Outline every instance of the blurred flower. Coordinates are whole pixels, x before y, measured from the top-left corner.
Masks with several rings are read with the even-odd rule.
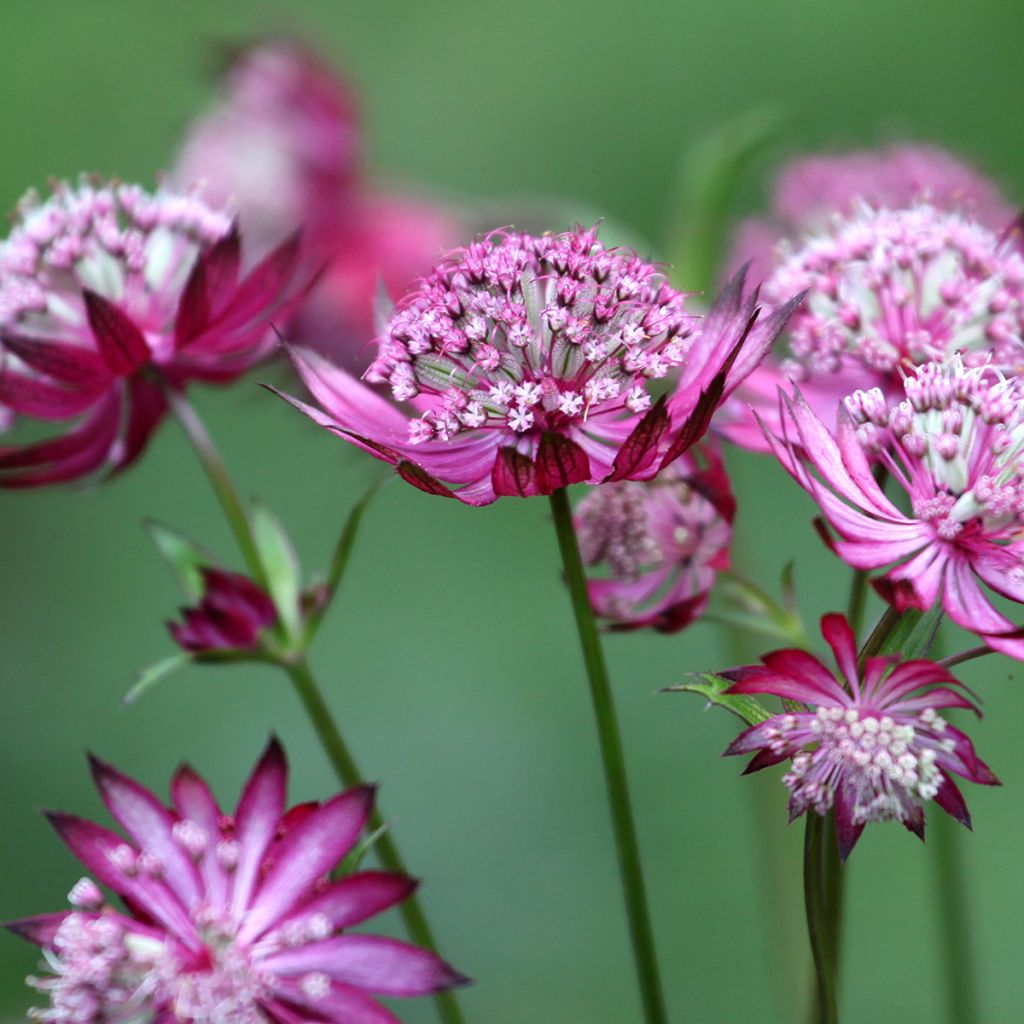
[[[792,477],[816,499],[826,520],[840,536],[834,550],[851,566],[869,571],[892,565],[875,583],[876,589],[897,608],[930,608],[939,599],[955,623],[979,635],[991,648],[1024,660],[1024,632],[994,608],[978,582],[1017,602],[1024,602],[1024,447],[1024,391],[1018,379],[1001,379],[985,367],[968,368],[957,357],[948,364],[919,366],[905,382],[906,400],[896,403],[877,390],[855,393],[844,401],[834,437],[800,394],[783,400],[783,437],[768,436],[773,450]],[[888,471],[894,484],[906,494],[909,513],[903,511],[884,493],[872,472],[872,462]]]
[[[294,40],[278,38],[240,50],[227,68],[218,101],[191,125],[177,160],[172,179],[185,188],[201,183],[205,194],[237,215],[248,240],[266,248],[303,223],[309,261],[328,264],[326,273],[287,330],[290,338],[330,354],[336,361],[352,365],[374,328],[374,303],[381,283],[393,294],[403,294],[462,233],[454,214],[435,205],[380,191],[364,179],[356,100],[351,85],[309,49]]]
[[[261,632],[278,624],[278,616],[270,596],[244,575],[206,566],[202,569],[203,597],[196,607],[182,609],[183,623],[168,623],[168,628],[174,640],[185,650],[197,653],[214,650],[254,650],[259,648]]]
[[[840,398],[858,388],[880,387],[888,397],[902,394],[902,377],[912,366],[962,353],[969,364],[988,363],[1015,373],[1024,366],[1024,259],[1014,242],[967,218],[924,203],[898,210],[862,208],[853,217],[836,219],[828,233],[811,237],[781,262],[763,288],[768,302],[804,289],[808,299],[791,319],[782,350],[772,353],[747,381],[724,416],[723,432],[739,444],[764,451],[764,441],[748,409],[751,405],[770,425],[777,426],[776,388],[798,383],[808,403],[820,416],[831,417]]]
[[[780,246],[805,234],[826,232],[835,216],[852,217],[863,203],[875,208],[904,209],[925,201],[944,211],[964,213],[999,234],[1010,225],[1017,212],[1002,195],[998,186],[967,164],[938,147],[901,143],[883,149],[821,154],[796,159],[783,168],[776,182],[769,218],[746,220],[738,229],[727,267],[736,268],[752,260],[751,277],[761,281],[771,274]]]
[[[978,709],[959,690],[961,684],[942,666],[926,660],[901,661],[891,656],[868,657],[860,668],[855,638],[844,616],[827,613],[821,620],[822,633],[833,652],[839,671],[838,677],[816,657],[800,649],[776,651],[762,657],[763,666],[751,666],[721,673],[735,682],[728,693],[770,694],[807,705],[807,710],[783,712],[745,730],[724,752],[728,755],[757,752],[746,771],[753,772],[792,758],[792,766],[783,781],[790,790],[790,821],[810,810],[822,816],[834,808],[841,857],[845,860],[868,822],[893,820],[924,839],[924,804],[930,800],[969,828],[970,815],[952,774],[982,785],[998,785],[998,780],[976,754],[970,739],[936,713],[947,708]]]
[[[606,564],[610,577],[588,581],[589,597],[597,615],[613,620],[615,629],[654,628],[662,632],[675,632],[690,624],[705,611],[717,571],[727,568],[735,503],[721,459],[713,449],[698,447],[683,455],[656,478],[648,482],[622,481],[591,490],[577,506],[575,524],[583,561],[590,566]]]
[[[731,282],[703,321],[684,310],[685,296],[669,286],[660,270],[627,249],[604,249],[593,230],[580,229],[540,237],[499,231],[452,253],[395,308],[377,341],[378,353],[365,377],[373,383],[388,383],[395,401],[409,403],[405,412],[311,352],[295,353],[299,373],[325,412],[288,399],[317,422],[397,467],[400,476],[424,490],[480,506],[503,496],[548,494],[571,483],[651,478],[700,439],[720,402],[756,364],[793,311],[790,302],[759,323],[756,295],[744,296],[742,274]],[[674,372],[678,380],[671,395],[655,399],[652,384]]]
[[[321,805],[307,803],[285,811],[287,767],[282,748],[273,740],[247,783],[235,815],[222,814],[205,782],[188,767],[180,768],[171,784],[173,809],[166,808],[150,791],[96,759],[92,770],[105,804],[131,840],[67,813],[49,813],[50,821],[75,856],[124,902],[123,911],[111,906],[93,880],[83,879],[68,894],[74,910],[11,922],[7,927],[44,949],[49,974],[28,981],[51,1001],[48,1009],[31,1011],[35,1018],[61,1024],[93,1024],[143,1021],[200,1024],[259,1024],[267,1019],[292,1024],[311,1019],[339,1024],[396,1024],[397,1019],[375,1001],[374,996],[417,996],[466,982],[434,954],[396,940],[346,931],[408,897],[416,882],[395,874],[363,872],[332,881],[329,874],[354,846],[369,817],[374,795],[371,787],[352,788]]]
[[[0,406],[29,418],[76,424],[59,437],[21,447],[0,447],[0,487],[25,487],[75,479],[103,468],[122,470],[138,456],[167,410],[164,386],[181,389],[194,380],[223,384],[236,378],[267,353],[273,341],[267,321],[273,316],[285,317],[301,296],[292,285],[299,245],[293,236],[240,279],[240,239],[229,218],[193,196],[160,191],[152,195],[133,185],[95,183],[83,178],[77,186],[59,182],[45,202],[31,192],[18,208],[16,225],[0,249]]]

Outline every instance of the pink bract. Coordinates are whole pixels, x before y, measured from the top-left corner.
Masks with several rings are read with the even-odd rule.
[[[677,632],[704,613],[717,572],[728,567],[735,503],[721,458],[713,448],[699,446],[686,453],[650,482],[622,481],[595,488],[579,502],[574,520],[583,561],[590,566],[606,566],[609,576],[588,580],[590,599],[596,613],[618,629],[653,628],[661,632]]]
[[[192,381],[227,384],[273,350],[269,318],[287,316],[302,295],[293,285],[298,257],[298,238],[287,240],[242,277],[240,237],[229,219],[194,196],[160,191],[152,195],[133,185],[95,183],[85,178],[76,186],[60,182],[46,202],[31,193],[19,207],[16,225],[0,249],[0,405],[20,416],[71,425],[62,435],[29,445],[0,447],[0,487],[28,487],[76,479],[103,469],[122,470],[137,458],[167,411],[166,388],[183,389]]]
[[[869,821],[897,821],[924,839],[925,804],[930,800],[966,826],[971,820],[954,775],[978,784],[997,785],[998,780],[976,754],[970,739],[937,712],[958,707],[977,712],[977,708],[961,691],[961,685],[944,667],[927,660],[901,661],[898,656],[870,656],[860,667],[854,634],[843,616],[829,613],[821,619],[822,634],[834,654],[838,675],[813,655],[798,649],[775,651],[762,658],[763,665],[740,668],[722,674],[735,681],[727,693],[768,694],[804,704],[807,709],[776,715],[744,731],[724,752],[728,755],[757,753],[746,770],[748,774],[792,758],[792,766],[783,779],[790,792],[790,820],[810,811],[823,816],[834,808],[841,858],[846,859]]]
[[[288,398],[312,419],[393,465],[408,482],[426,491],[482,506],[500,497],[548,494],[571,483],[650,479],[702,437],[717,406],[755,366],[784,325],[796,303],[785,303],[760,320],[755,293],[745,295],[742,273],[732,281],[703,320],[684,309],[685,296],[669,286],[660,270],[627,249],[604,249],[593,230],[580,229],[542,237],[499,231],[452,253],[395,307],[376,343],[378,352],[366,376],[371,383],[388,385],[396,405],[310,351],[295,352],[296,366],[321,409]],[[653,383],[673,375],[677,378],[672,392],[656,397]]]
[[[831,417],[840,398],[859,388],[880,387],[887,396],[898,398],[902,393],[902,378],[914,365],[961,355],[970,365],[986,363],[1014,374],[1024,367],[1024,259],[1013,238],[1004,237],[968,217],[924,203],[896,210],[863,207],[849,218],[836,218],[828,232],[810,237],[781,260],[763,288],[769,302],[797,290],[806,291],[806,303],[794,314],[783,340],[744,384],[723,416],[722,431],[735,442],[760,451],[765,445],[749,408],[776,427],[776,387],[798,384],[807,402],[823,417]]]
[[[74,909],[8,923],[7,928],[45,949],[47,974],[29,982],[50,1000],[48,1009],[34,1011],[35,1018],[58,1024],[126,1024],[143,1020],[159,1024],[296,1024],[312,1020],[333,1024],[397,1024],[397,1018],[373,997],[426,995],[467,981],[433,953],[392,939],[349,930],[407,898],[417,883],[400,875],[366,870],[332,881],[331,872],[357,842],[372,810],[373,788],[357,786],[327,801],[286,808],[287,765],[281,747],[273,740],[247,782],[235,814],[223,815],[205,781],[186,765],[172,778],[170,809],[138,783],[94,758],[92,770],[105,804],[129,838],[68,814],[50,813],[50,821],[75,856],[124,903],[121,910],[107,902],[96,883],[86,877],[68,895]]]
[[[1003,379],[985,367],[968,368],[957,358],[948,364],[919,366],[905,382],[906,399],[895,403],[879,390],[854,393],[842,405],[834,435],[799,394],[781,397],[782,436],[765,431],[773,451],[797,482],[814,497],[826,521],[838,535],[834,551],[855,569],[885,570],[874,582],[880,594],[898,608],[930,609],[938,600],[955,623],[979,635],[991,648],[1024,660],[1024,631],[994,608],[982,585],[1016,602],[1024,602],[1024,547],[1020,540],[1024,519],[1024,490],[1021,439],[1024,434],[1024,391],[1016,378]],[[874,474],[882,470],[905,496],[909,511],[904,511],[882,490]]]

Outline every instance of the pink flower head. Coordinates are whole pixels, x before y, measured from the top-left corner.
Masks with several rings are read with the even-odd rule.
[[[172,808],[167,808],[152,792],[98,760],[92,762],[94,776],[107,807],[129,838],[68,814],[50,812],[49,819],[72,852],[124,905],[112,906],[92,879],[83,879],[69,893],[74,910],[14,921],[6,926],[45,950],[48,975],[29,982],[49,999],[49,1008],[33,1011],[35,1018],[55,1024],[127,1024],[133,1022],[200,1024],[297,1024],[313,1020],[330,1024],[397,1024],[397,1018],[375,1001],[374,996],[418,996],[467,981],[434,954],[392,939],[348,931],[406,898],[416,886],[413,879],[369,870],[333,880],[330,873],[355,845],[371,813],[373,788],[355,787],[322,804],[304,804],[285,810],[287,767],[282,748],[273,740],[247,783],[235,814],[223,815],[204,780],[187,767],[180,768],[171,783]]]
[[[968,368],[958,357],[949,363],[921,365],[905,382],[906,399],[895,403],[878,389],[849,396],[840,411],[835,435],[831,434],[800,393],[782,397],[783,437],[768,436],[771,446],[786,469],[817,501],[825,518],[839,536],[834,549],[849,565],[868,571],[889,567],[875,583],[876,589],[898,608],[928,609],[940,599],[947,614],[961,627],[976,633],[993,649],[1024,660],[1022,630],[993,607],[980,584],[1014,601],[1024,602],[1024,547],[1020,539],[1024,521],[1024,391],[1016,378],[1002,379],[985,367]],[[906,497],[906,512],[883,492],[872,472],[872,464],[885,469]]]
[[[996,184],[953,155],[937,147],[903,143],[881,149],[812,155],[794,160],[784,168],[777,179],[769,218],[744,221],[738,229],[728,266],[737,267],[750,261],[755,279],[767,279],[776,261],[777,251],[783,241],[826,230],[834,216],[853,216],[863,203],[875,208],[904,209],[924,200],[944,211],[965,213],[1000,234],[1017,215]]]
[[[352,191],[361,174],[361,142],[355,97],[349,84],[305,46],[290,39],[271,39],[238,51],[227,68],[218,101],[191,125],[177,160],[173,179],[186,189],[200,182],[206,195],[219,206],[230,208],[238,217],[248,239],[259,248],[269,247],[300,224],[306,225],[306,240],[316,248],[324,237],[333,237],[348,215]]]
[[[975,221],[925,203],[898,210],[863,208],[851,217],[836,220],[829,232],[809,238],[780,263],[763,288],[769,302],[799,289],[807,292],[806,304],[793,315],[784,342],[750,377],[728,411],[724,432],[737,443],[763,451],[764,443],[745,402],[775,427],[775,388],[796,382],[818,415],[831,416],[840,397],[857,389],[878,387],[890,398],[902,395],[902,375],[912,366],[961,354],[969,364],[987,363],[1014,373],[1024,367],[1024,258],[1014,243]]]
[[[217,650],[254,650],[260,647],[261,632],[278,624],[278,615],[269,595],[245,576],[217,568],[203,567],[202,575],[204,589],[202,599],[196,607],[182,609],[183,623],[168,623],[168,628],[175,642],[188,651],[196,653]]]
[[[324,412],[291,400],[311,418],[397,467],[403,478],[426,491],[482,506],[502,496],[548,494],[571,483],[651,478],[700,439],[720,401],[749,373],[786,322],[794,303],[784,304],[759,323],[755,294],[744,297],[742,273],[730,283],[703,322],[684,310],[685,296],[668,285],[661,271],[629,250],[603,248],[593,230],[580,229],[540,237],[499,231],[452,253],[398,305],[387,320],[367,380],[388,385],[399,408],[310,352],[296,354],[297,368]],[[654,398],[654,383],[674,373],[677,382],[671,395]]]
[[[296,269],[298,242],[294,236],[240,278],[240,239],[230,220],[191,194],[147,193],[135,185],[97,184],[84,179],[76,186],[60,182],[46,202],[31,193],[19,207],[16,225],[0,249],[0,406],[30,418],[74,424],[61,436],[22,447],[0,447],[0,487],[26,487],[80,478],[106,466],[120,471],[138,456],[167,410],[163,384],[180,390],[193,379],[218,384],[233,380],[269,352],[274,341],[267,320],[285,315],[300,297],[290,285]]]
[[[948,708],[979,709],[960,692],[962,686],[944,667],[927,660],[900,661],[898,656],[870,656],[860,668],[854,635],[843,615],[827,614],[821,620],[822,634],[831,648],[839,671],[837,676],[816,657],[799,649],[777,651],[762,657],[763,666],[751,666],[722,673],[735,681],[728,693],[770,694],[804,704],[807,710],[783,712],[745,730],[724,752],[729,755],[757,752],[746,771],[751,773],[792,758],[792,766],[783,779],[790,792],[790,821],[810,810],[822,816],[834,808],[841,856],[845,861],[868,822],[894,820],[924,839],[924,804],[930,800],[969,828],[970,815],[952,774],[986,786],[1000,783],[976,753],[970,739],[937,713]]]
[[[661,632],[678,632],[705,612],[717,571],[727,568],[735,504],[721,458],[713,449],[697,447],[686,453],[651,482],[623,481],[595,488],[578,505],[574,523],[585,564],[607,566],[609,577],[588,581],[591,602],[597,615],[612,620],[615,629],[651,627]]]

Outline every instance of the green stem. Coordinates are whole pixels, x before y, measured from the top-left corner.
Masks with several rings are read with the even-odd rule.
[[[869,573],[865,570],[854,570],[851,582],[847,612],[847,618],[855,636],[859,636],[862,626],[868,590]]]
[[[363,777],[320,691],[305,659],[301,659],[283,666],[292,682],[295,690],[341,783],[347,787],[363,784]],[[408,876],[409,872],[380,812],[374,809],[369,822],[370,832],[379,832],[373,848],[384,870]],[[438,948],[428,921],[417,896],[413,893],[398,908],[410,936],[416,944],[436,952]],[[463,1024],[465,1019],[455,995],[450,991],[436,992],[434,998],[441,1020],[448,1024]]]
[[[218,450],[199,416],[183,394],[167,386],[165,391],[172,409],[193,447],[209,479],[251,574],[266,589],[266,575],[252,532],[250,521]],[[363,784],[363,779],[304,658],[277,662],[289,677],[339,779],[347,787]],[[413,893],[400,904],[399,909],[409,934],[415,943],[437,953],[437,945],[417,896]],[[389,831],[382,830],[374,845],[380,863],[386,870],[405,875],[409,874]],[[449,991],[434,993],[433,998],[442,1024],[464,1024],[465,1019],[455,995]],[[335,587],[342,572],[354,539],[358,516],[350,534],[345,533],[343,556],[335,555]],[[385,822],[376,808],[370,818],[371,831],[378,831]]]
[[[812,810],[807,813],[804,844],[804,893],[808,930],[816,981],[816,992],[814,1020],[816,1024],[838,1024],[838,1015],[833,976],[833,966],[829,958],[829,932],[825,904],[825,891],[823,875],[823,833],[826,820]]]
[[[562,488],[550,496],[552,513],[588,679],[603,767],[640,993],[647,1024],[666,1024],[667,1014],[660,978],[626,774],[623,750],[608,674],[587,590],[586,579],[575,535],[567,492]]]
[[[845,891],[845,868],[840,859],[838,840],[835,824],[835,815],[834,810],[826,817],[823,829],[823,867],[825,910],[828,944],[828,958],[833,970],[833,985],[838,993],[840,981],[843,915]]]
[[[172,410],[193,448],[210,482],[249,571],[253,578],[265,589],[267,585],[265,570],[254,540],[250,522],[225,465],[212,439],[199,416],[184,394],[168,385],[164,390]]]

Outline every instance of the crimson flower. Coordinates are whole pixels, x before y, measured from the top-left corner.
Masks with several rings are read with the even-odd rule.
[[[755,294],[744,295],[744,274],[733,279],[703,320],[685,311],[685,296],[669,286],[660,270],[627,249],[604,249],[593,230],[578,229],[541,237],[499,231],[448,255],[393,311],[377,341],[378,353],[365,377],[372,383],[388,385],[397,406],[308,350],[295,353],[298,370],[323,411],[288,398],[313,420],[394,466],[403,478],[423,490],[481,506],[502,497],[547,494],[572,483],[652,478],[702,437],[717,406],[753,368],[783,327],[796,303],[784,303],[761,322]],[[675,389],[656,398],[653,384],[674,374]]]
[[[50,1003],[33,1017],[56,1024],[265,1024],[299,1024],[313,1020],[327,1024],[398,1024],[374,996],[423,996],[467,981],[433,953],[393,939],[348,931],[407,897],[417,884],[404,876],[366,870],[332,881],[330,873],[354,846],[368,819],[373,801],[373,787],[353,787],[322,804],[302,804],[286,810],[287,763],[279,744],[272,740],[246,785],[235,814],[223,815],[205,781],[187,766],[178,770],[171,783],[172,808],[136,782],[94,758],[93,773],[105,804],[129,838],[68,814],[50,812],[49,819],[74,855],[123,902],[121,910],[109,903],[93,879],[82,879],[68,894],[74,909],[11,922],[7,927],[45,950],[47,975],[28,980]]]
[[[69,425],[63,434],[27,445],[0,447],[0,487],[29,487],[81,478],[102,469],[122,470],[137,458],[168,409],[165,388],[180,390],[193,381],[222,384],[233,380],[270,352],[274,343],[268,320],[287,316],[302,295],[293,285],[299,253],[298,237],[287,240],[242,277],[240,236],[229,218],[194,196],[161,191],[151,195],[135,185],[97,183],[83,178],[77,186],[59,182],[46,202],[30,193],[18,208],[16,225],[0,249],[0,407],[21,416]]]
[[[270,595],[242,574],[211,567],[202,567],[203,594],[198,606],[182,609],[183,623],[168,623],[168,629],[176,643],[187,651],[198,653],[215,650],[252,650],[258,648],[261,632],[278,624],[278,616]]]
[[[961,691],[962,686],[944,667],[927,660],[902,661],[892,656],[868,657],[860,667],[854,634],[843,615],[826,614],[821,621],[822,634],[832,651],[839,671],[837,676],[815,656],[799,649],[776,651],[762,657],[763,666],[750,666],[721,673],[734,682],[728,693],[772,695],[805,704],[807,710],[787,711],[747,729],[724,751],[728,755],[756,753],[746,770],[748,774],[792,758],[792,766],[783,779],[790,792],[790,820],[810,810],[822,816],[834,808],[841,857],[846,860],[868,822],[894,820],[924,839],[925,803],[930,800],[969,828],[969,812],[952,775],[983,785],[998,785],[998,780],[976,754],[969,738],[937,713],[950,708],[978,709]]]
[[[621,481],[593,489],[578,504],[574,521],[583,560],[589,566],[607,566],[608,577],[588,579],[588,592],[596,614],[611,621],[613,629],[653,628],[661,632],[675,632],[687,626],[705,612],[717,572],[728,567],[735,503],[721,458],[712,447],[697,447],[686,453],[652,481]]]

